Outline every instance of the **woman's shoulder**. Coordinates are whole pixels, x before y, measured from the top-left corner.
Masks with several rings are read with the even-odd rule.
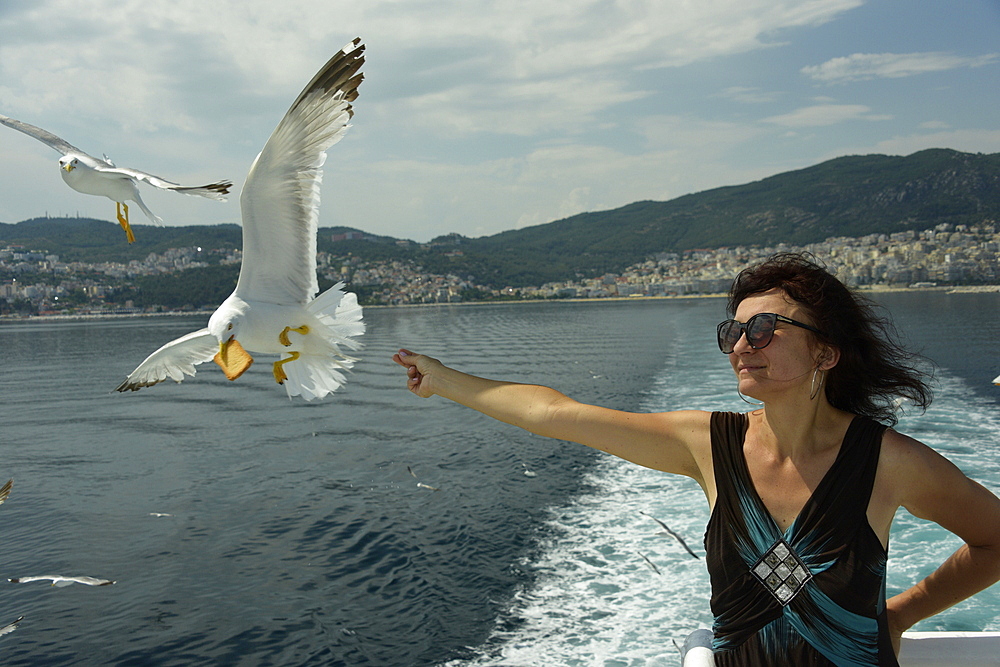
[[[892,428],[886,428],[883,434],[879,468],[879,473],[891,481],[893,487],[902,492],[911,493],[918,490],[926,492],[941,486],[963,482],[967,478],[955,464],[926,444],[908,435],[899,432]]]
[[[886,427],[882,436],[882,461],[899,465],[911,465],[924,463],[937,460],[943,460],[943,457],[926,444],[908,435],[901,433],[890,427]]]

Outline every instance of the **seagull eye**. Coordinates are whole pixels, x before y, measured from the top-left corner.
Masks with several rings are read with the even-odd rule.
[[[227,326],[227,330],[232,330],[233,328],[233,324],[230,322]]]

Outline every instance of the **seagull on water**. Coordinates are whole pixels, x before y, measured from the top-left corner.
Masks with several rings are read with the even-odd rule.
[[[359,71],[364,61],[364,46],[356,38],[328,61],[292,104],[251,166],[240,196],[243,232],[243,260],[235,290],[210,317],[207,327],[168,342],[145,359],[116,389],[121,392],[150,386],[170,378],[177,382],[195,374],[194,366],[214,359],[231,381],[241,376],[254,361],[249,352],[282,356],[273,366],[273,379],[284,386],[289,397],[300,395],[307,400],[327,396],[346,381],[341,371],[351,368],[356,359],[340,353],[340,345],[354,350],[361,346],[351,338],[363,334],[362,311],[354,294],[344,292],[342,282],[317,296],[316,243],[321,175],[327,149],[341,139],[353,114],[352,105],[363,77]]]
[[[0,114],[0,123],[41,141],[63,155],[59,160],[60,174],[68,186],[81,193],[106,197],[116,202],[116,214],[118,222],[125,231],[128,243],[136,241],[129,222],[129,209],[126,201],[134,201],[151,221],[162,225],[162,219],[155,215],[141,199],[137,185],[141,181],[157,188],[224,201],[232,184],[229,180],[201,186],[183,186],[148,173],[134,169],[117,167],[105,154],[102,160],[91,156],[51,133],[38,127]]]
[[[28,583],[36,581],[52,581],[51,585],[57,587],[63,587],[78,583],[91,586],[101,586],[110,585],[117,582],[111,580],[86,576],[75,576],[45,575],[43,576],[33,576],[9,578],[8,581],[12,583]]]

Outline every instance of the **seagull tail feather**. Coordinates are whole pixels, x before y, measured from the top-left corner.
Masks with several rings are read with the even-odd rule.
[[[286,364],[284,368],[288,377],[283,384],[289,397],[300,396],[308,401],[322,398],[335,391],[346,382],[345,372],[352,368],[357,359],[342,353],[341,348],[357,349],[361,347],[360,342],[353,339],[365,332],[365,326],[362,320],[362,307],[358,305],[356,294],[344,292],[341,282],[321,294],[307,305],[309,312],[316,317],[320,325],[316,331],[327,343],[327,354],[303,354],[293,363]]]
[[[284,368],[287,374],[287,378],[283,384],[289,397],[299,396],[308,401],[322,398],[335,391],[346,382],[346,376],[340,371],[350,369],[355,361],[348,359],[338,359],[334,357],[314,355],[301,355],[295,363],[287,364]]]

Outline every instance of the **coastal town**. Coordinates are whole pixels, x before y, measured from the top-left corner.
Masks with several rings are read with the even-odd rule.
[[[894,287],[929,288],[963,288],[1000,291],[1000,227],[993,220],[971,226],[943,224],[928,230],[869,235],[857,238],[840,237],[805,246],[735,247],[655,253],[646,261],[614,274],[536,286],[489,288],[458,276],[430,274],[416,264],[402,261],[364,261],[356,257],[323,252],[317,254],[318,275],[329,282],[342,281],[360,293],[368,305],[397,305],[519,299],[584,299],[681,296],[725,293],[734,275],[749,264],[777,252],[809,252],[824,263],[846,283],[864,289]],[[0,247],[0,314],[11,316],[72,314],[85,316],[142,314],[172,310],[161,305],[136,306],[132,301],[113,298],[138,277],[165,274],[214,265],[238,265],[242,259],[239,250],[214,250],[195,247],[179,248],[127,263],[66,263],[45,248]],[[187,303],[182,311],[198,311],[218,304]]]

